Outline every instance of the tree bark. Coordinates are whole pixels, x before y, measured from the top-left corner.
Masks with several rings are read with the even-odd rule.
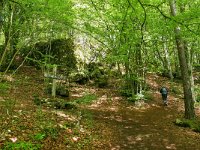
[[[0,31],[1,33],[3,22],[3,14],[2,16],[3,8],[3,0],[0,0]]]
[[[165,65],[167,70],[168,76],[169,76],[171,80],[173,80],[173,76],[172,71],[170,58],[168,50],[167,41],[165,37],[162,37],[163,42],[163,46],[165,57],[164,55],[165,59],[165,64],[164,67]]]
[[[182,78],[184,94],[185,113],[185,118],[188,119],[194,119],[195,117],[194,102],[192,90],[192,85],[190,75],[190,69],[187,62],[186,54],[186,50],[184,46],[184,42],[181,36],[181,31],[179,26],[177,24],[174,29],[176,44],[178,52],[180,66]],[[172,16],[176,16],[177,15],[175,1],[173,0],[169,0],[170,8]]]

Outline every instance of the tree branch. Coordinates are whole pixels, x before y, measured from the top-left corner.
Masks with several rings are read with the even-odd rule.
[[[176,23],[181,25],[182,26],[183,26],[192,33],[196,35],[198,35],[195,31],[191,30],[188,25],[185,24],[176,20],[172,17],[170,17],[163,13],[161,9],[159,8],[164,2],[156,6],[155,5],[147,4],[143,4],[143,6],[153,7],[154,8],[158,11],[159,11],[159,12],[164,18],[174,21]]]
[[[138,1],[140,4],[144,12],[144,18],[143,22],[141,26],[141,36],[142,34],[141,40],[141,44],[142,44],[144,40],[144,36],[143,29],[144,29],[147,18],[147,15],[146,10],[142,2],[140,1],[142,0],[138,0]]]

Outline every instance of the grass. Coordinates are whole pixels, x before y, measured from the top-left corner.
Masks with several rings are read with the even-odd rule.
[[[7,93],[7,92],[10,88],[10,84],[6,82],[0,82],[0,92],[4,94]]]
[[[38,133],[34,135],[33,138],[33,139],[37,141],[41,141],[45,139],[47,136],[45,133]]]
[[[17,142],[15,143],[11,142],[7,142],[2,149],[3,150],[37,150],[41,149],[41,145],[39,144],[34,144],[30,142],[20,141],[22,142]]]
[[[97,97],[95,94],[85,94],[84,96],[75,100],[75,103],[82,104],[91,104],[95,99],[96,101]]]

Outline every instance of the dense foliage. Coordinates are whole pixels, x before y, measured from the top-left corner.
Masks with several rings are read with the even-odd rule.
[[[132,97],[142,93],[146,88],[145,78],[147,72],[154,72],[161,73],[173,80],[174,77],[183,77],[184,94],[186,98],[185,105],[190,106],[194,105],[189,103],[191,98],[195,100],[193,92],[195,87],[192,77],[192,70],[193,66],[198,66],[200,62],[199,41],[199,15],[199,0],[191,2],[188,0],[174,2],[174,0],[166,1],[155,1],[127,0],[123,1],[117,0],[104,0],[100,1],[96,0],[56,0],[38,0],[34,1],[28,0],[2,0],[0,3],[0,20],[1,44],[0,55],[1,53],[0,64],[1,70],[7,71],[18,55],[23,56],[22,63],[30,56],[31,50],[25,53],[23,47],[33,45],[37,43],[52,41],[52,45],[56,39],[70,38],[75,45],[76,53],[76,57],[78,61],[78,70],[82,71],[86,69],[87,64],[94,63],[103,62],[103,66],[107,66],[118,71],[120,78],[124,80],[124,87],[127,87],[129,92],[128,95]],[[59,56],[64,55],[65,51],[60,51],[55,47],[55,53],[49,53],[53,57],[57,57],[53,63],[57,60],[58,65],[62,65],[65,59]],[[40,47],[37,51],[42,51],[47,48]],[[190,83],[185,82],[191,79]],[[66,61],[64,65],[69,65]]]

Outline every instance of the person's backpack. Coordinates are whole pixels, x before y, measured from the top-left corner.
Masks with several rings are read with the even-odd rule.
[[[164,87],[162,87],[160,91],[161,94],[167,94],[168,92],[166,88]]]

